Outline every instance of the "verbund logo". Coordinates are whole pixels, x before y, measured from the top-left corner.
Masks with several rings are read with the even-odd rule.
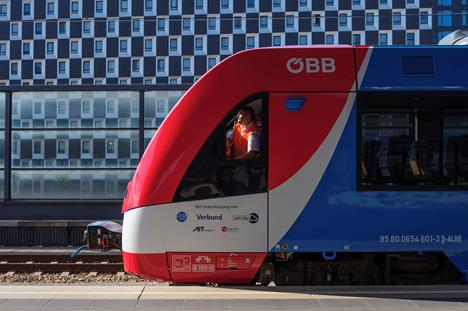
[[[288,71],[294,74],[298,74],[303,72],[310,73],[332,73],[336,71],[335,60],[332,58],[304,58],[306,59],[298,58],[290,58],[286,65]]]

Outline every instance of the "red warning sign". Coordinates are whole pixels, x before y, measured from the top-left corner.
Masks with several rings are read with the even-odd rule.
[[[232,269],[245,270],[249,269],[254,260],[254,257],[248,256],[218,256],[216,262],[216,268],[219,269]]]

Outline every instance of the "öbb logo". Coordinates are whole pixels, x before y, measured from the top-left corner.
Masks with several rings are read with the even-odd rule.
[[[286,66],[289,72],[296,74],[302,73],[304,71],[307,73],[332,73],[336,71],[335,60],[332,58],[304,58],[306,59],[298,58],[290,58],[287,63]]]

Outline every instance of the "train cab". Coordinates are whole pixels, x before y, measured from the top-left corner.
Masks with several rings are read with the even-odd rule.
[[[466,55],[468,49],[453,49],[446,56],[442,48],[380,48],[340,46],[328,47],[305,47],[263,48],[240,52],[224,60],[210,70],[187,91],[162,124],[148,146],[128,187],[122,210],[124,214],[122,250],[126,271],[148,279],[177,282],[237,284],[274,280],[283,284],[326,284],[328,279],[340,279],[353,284],[384,283],[386,258],[376,254],[402,252],[440,252],[453,255],[459,272],[468,271],[468,262],[464,263],[467,243],[463,239],[447,248],[437,243],[387,243],[379,240],[394,231],[415,236],[449,234],[461,237],[465,232],[459,218],[447,220],[443,226],[435,224],[440,210],[429,206],[428,200],[441,193],[401,192],[392,203],[390,198],[403,189],[366,189],[366,182],[375,171],[366,157],[374,146],[368,142],[363,148],[357,124],[361,121],[359,101],[361,92],[365,102],[374,93],[396,92],[414,95],[435,90],[442,92],[455,85],[462,91],[468,89],[468,83],[454,79],[444,82],[437,81],[447,72],[439,62],[448,55],[457,56]],[[428,210],[426,225],[422,224],[416,213]],[[458,217],[468,216],[468,208],[453,210]],[[430,74],[431,66],[437,66],[439,77]],[[452,75],[459,75],[461,69],[452,67]],[[400,218],[400,223],[382,223]]]

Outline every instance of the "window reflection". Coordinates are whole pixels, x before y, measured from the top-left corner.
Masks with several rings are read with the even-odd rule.
[[[134,172],[130,170],[124,170],[114,171],[110,170],[102,171],[91,171],[75,170],[71,171],[53,170],[42,171],[20,170],[13,170],[11,179],[12,187],[12,198],[15,199],[116,199],[122,199],[124,195],[127,184]]]

